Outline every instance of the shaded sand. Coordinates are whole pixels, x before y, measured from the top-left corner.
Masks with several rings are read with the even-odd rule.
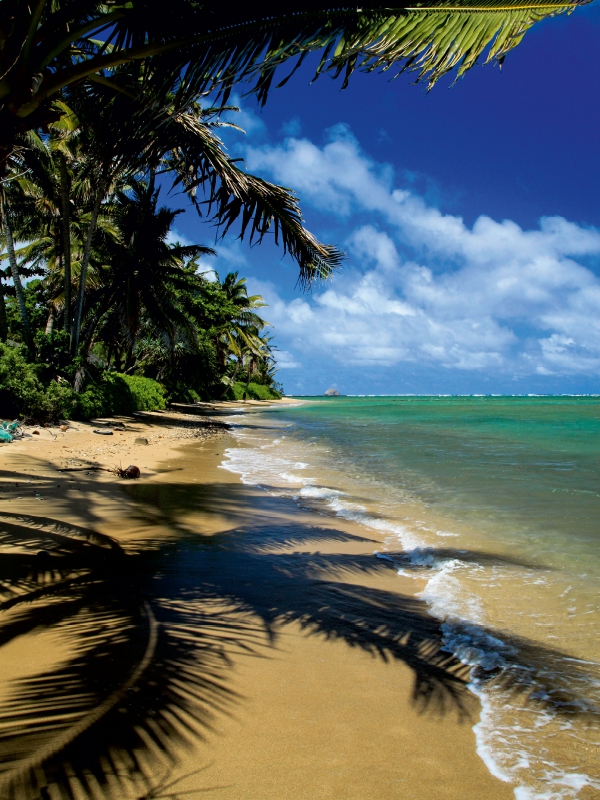
[[[21,800],[70,798],[238,798],[245,799],[510,798],[511,788],[491,777],[476,754],[472,726],[480,715],[477,700],[466,688],[466,669],[441,650],[438,627],[412,593],[413,583],[374,555],[380,540],[349,523],[300,510],[290,501],[241,484],[235,476],[218,467],[230,436],[199,421],[163,414],[125,420],[126,432],[104,439],[83,426],[65,436],[66,445],[43,435],[0,449],[0,674],[0,796]],[[109,464],[117,458],[142,467],[142,480],[130,483],[99,471],[57,472],[71,458]],[[148,439],[149,445],[133,445],[139,435]]]

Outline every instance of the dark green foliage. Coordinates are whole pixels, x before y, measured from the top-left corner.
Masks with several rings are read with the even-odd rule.
[[[149,378],[135,376],[108,373],[105,378],[106,385],[110,386],[109,394],[113,408],[113,413],[130,413],[134,411],[145,411],[164,410],[166,406],[165,395],[165,389],[157,382]]]
[[[73,410],[73,400],[74,392],[68,383],[62,384],[53,380],[44,386],[39,376],[40,367],[27,361],[21,348],[0,344],[0,418],[15,418],[19,416],[28,416],[41,419],[71,418]]]
[[[66,379],[44,381],[43,376],[48,366],[28,362],[21,348],[0,343],[0,418],[27,417],[42,421],[55,421],[59,419],[87,419],[115,414],[130,414],[136,411],[163,410],[166,405],[164,388],[157,382],[148,378],[105,372],[99,374],[97,380],[90,380],[81,392],[77,393]]]
[[[33,331],[45,329],[47,315],[46,300],[47,295],[41,279],[33,279],[24,284],[23,288],[28,316]],[[24,342],[24,335],[22,321],[20,317],[17,303],[14,293],[14,289],[10,286],[10,293],[5,299],[8,326],[11,339],[20,342]],[[21,268],[21,272],[26,278],[28,270]]]
[[[165,410],[165,389],[157,382],[147,378],[105,372],[99,381],[88,384],[83,392],[72,394],[73,403],[72,416],[77,419],[87,419],[104,416],[132,414],[137,411],[148,411]]]
[[[42,367],[48,380],[58,375],[65,376],[71,376],[73,369],[73,365],[70,353],[70,337],[68,333],[63,330],[55,330],[47,334],[39,330],[35,336],[35,340],[37,352],[37,359]]]
[[[29,244],[16,250],[20,274],[32,278],[31,262],[42,279],[34,278],[23,284],[24,313],[15,296],[7,295],[7,343],[21,347],[25,341],[23,319],[27,317],[33,341],[29,352],[20,352],[31,380],[26,399],[17,387],[5,392],[7,404],[16,412],[42,419],[81,418],[159,408],[172,401],[189,402],[222,398],[236,381],[273,387],[275,366],[264,319],[257,313],[265,304],[261,296],[249,296],[245,279],[231,272],[221,281],[204,275],[199,259],[214,252],[200,245],[181,245],[169,242],[171,227],[179,211],[158,205],[159,194],[151,174],[148,181],[133,179],[115,188],[101,215],[102,224],[90,262],[88,289],[84,296],[80,342],[75,348],[72,331],[65,330],[64,282],[60,266],[61,230],[33,212],[14,216],[26,224],[16,232],[19,239],[29,238]],[[71,215],[73,276],[79,272],[82,239],[74,220],[80,211],[73,208]],[[27,191],[35,198],[42,190],[33,179],[26,185],[20,207],[28,210]],[[146,384],[138,383],[146,377],[161,385],[159,396]],[[39,240],[35,239],[35,224],[41,227]],[[54,201],[46,197],[50,211]]]
[[[252,400],[268,400],[281,399],[282,396],[280,392],[271,387],[251,382],[247,387],[245,383],[237,382],[228,390],[227,399],[235,400],[239,401],[244,399],[245,394],[247,399]]]

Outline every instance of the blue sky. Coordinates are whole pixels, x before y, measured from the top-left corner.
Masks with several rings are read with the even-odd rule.
[[[507,57],[502,72],[492,67],[475,68],[453,87],[441,82],[428,94],[405,75],[392,82],[382,75],[357,75],[345,91],[326,77],[309,86],[310,65],[272,95],[263,111],[248,96],[241,99],[242,112],[236,120],[248,133],[226,137],[231,154],[245,158],[248,169],[298,192],[308,227],[323,240],[340,245],[349,256],[338,275],[304,295],[296,286],[297,270],[270,242],[251,249],[231,235],[221,244],[214,266],[222,276],[233,268],[248,278],[251,291],[262,293],[270,306],[265,315],[274,326],[281,380],[288,394],[319,394],[332,385],[344,393],[600,392],[600,79],[600,8],[597,2],[571,15],[542,23],[528,33],[520,47]],[[178,218],[178,233],[188,240],[212,245],[215,233],[190,211]]]

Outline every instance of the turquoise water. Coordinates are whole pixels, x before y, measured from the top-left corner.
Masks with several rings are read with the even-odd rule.
[[[434,509],[458,522],[483,526],[486,533],[544,563],[585,571],[592,567],[600,575],[600,398],[583,397],[446,397],[403,397],[399,398],[336,398],[277,413],[294,420],[307,436],[329,443],[349,465],[390,486],[392,491],[410,493]]]
[[[378,555],[393,560],[400,575],[414,579],[414,589],[441,622],[448,648],[473,667],[471,688],[482,700],[482,715],[475,728],[479,753],[493,773],[514,785],[517,800],[599,797],[600,648],[597,635],[600,613],[600,397],[360,397],[305,399],[297,406],[279,406],[252,416],[248,425],[237,428],[239,446],[228,451],[224,466],[266,490],[291,495],[298,504],[320,513],[335,514],[377,532],[382,542]]]

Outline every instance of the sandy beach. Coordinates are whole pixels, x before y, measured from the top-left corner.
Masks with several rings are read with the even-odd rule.
[[[120,417],[112,435],[93,434],[107,425],[71,423],[66,431],[40,428],[25,439],[0,447],[0,547],[2,554],[0,605],[0,796],[21,800],[74,798],[239,798],[243,800],[366,800],[388,798],[497,800],[514,796],[510,786],[492,777],[477,754],[472,727],[479,717],[479,702],[467,689],[468,670],[442,649],[438,625],[414,593],[413,582],[373,555],[381,541],[350,522],[301,510],[290,500],[241,483],[237,476],[218,467],[231,438],[221,420],[236,404],[198,407],[196,414],[173,412]],[[139,466],[142,478],[131,482],[96,468],[131,465]]]

